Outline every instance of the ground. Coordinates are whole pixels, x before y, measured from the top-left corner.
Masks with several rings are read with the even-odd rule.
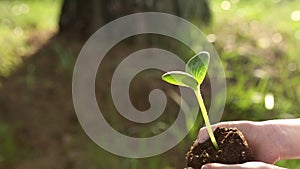
[[[73,165],[72,158],[76,158],[73,152],[68,151],[73,142],[77,142],[78,138],[74,141],[74,136],[81,132],[76,116],[72,107],[71,90],[70,80],[61,68],[57,57],[53,48],[53,43],[62,42],[58,38],[54,37],[45,43],[45,39],[35,39],[46,45],[39,51],[26,59],[25,64],[18,69],[13,75],[3,82],[0,94],[1,115],[5,122],[9,124],[16,140],[18,147],[17,152],[19,156],[16,163],[6,163],[3,168],[20,168],[24,169],[35,168],[68,168]]]
[[[78,40],[70,40],[70,37],[60,35],[50,32],[47,37],[40,36],[32,37],[35,39],[28,42],[34,45],[39,46],[38,50],[29,56],[24,57],[24,63],[10,76],[2,80],[2,86],[0,89],[0,113],[1,121],[7,125],[6,131],[11,134],[11,138],[10,142],[13,142],[14,151],[8,151],[13,155],[10,157],[4,154],[4,158],[0,164],[0,168],[23,169],[30,169],[39,168],[50,169],[95,168],[110,167],[115,168],[120,164],[129,168],[134,168],[146,164],[151,163],[150,168],[156,168],[160,166],[185,166],[185,153],[189,147],[191,141],[182,145],[160,156],[143,160],[121,158],[111,154],[103,150],[92,142],[84,132],[80,125],[73,107],[71,86],[72,88],[72,74],[74,61],[82,45]],[[154,86],[164,86],[159,83],[165,83],[159,79],[152,81],[154,83],[147,82],[141,89],[139,79],[141,75],[134,79],[140,85],[133,85],[133,89],[137,95],[131,98],[137,108],[145,109],[145,102],[147,102],[147,92]],[[127,134],[137,135],[144,134],[153,134],[151,128],[157,126],[153,123],[147,126],[140,126],[141,128],[134,133],[130,133],[131,129],[137,128],[136,124],[125,122],[121,119],[122,122],[118,121],[118,116],[111,116],[109,121],[114,121],[118,130]],[[109,79],[107,83],[96,81],[102,87],[96,88],[96,92],[103,100],[104,104],[103,108],[113,112],[108,95]],[[104,78],[110,78],[114,64],[119,62],[118,57],[114,59],[112,64],[104,64],[99,71],[104,70],[108,76],[101,76]],[[114,51],[123,51],[120,57],[127,55],[137,49],[130,49],[121,45],[114,48]],[[163,115],[160,120],[169,122],[176,114],[167,117]],[[166,162],[156,159],[160,157],[171,160]],[[170,156],[171,153],[181,154],[177,156]],[[109,159],[103,162],[102,158]],[[108,55],[116,55],[113,52]],[[2,135],[6,137],[7,133]],[[148,76],[145,78],[152,78]]]

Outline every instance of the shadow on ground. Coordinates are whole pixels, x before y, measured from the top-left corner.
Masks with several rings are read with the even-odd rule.
[[[97,168],[118,168],[122,166],[125,168],[139,168],[142,166],[148,166],[148,168],[158,168],[162,166],[168,167],[183,168],[185,165],[184,153],[189,148],[185,145],[190,145],[191,141],[181,143],[181,148],[175,148],[166,153],[156,157],[145,159],[128,159],[119,157],[111,154],[103,150],[92,142],[84,132],[79,123],[73,108],[71,87],[73,66],[78,53],[83,43],[79,42],[69,37],[54,36],[44,44],[36,53],[26,59],[23,65],[9,77],[2,80],[2,85],[0,89],[0,116],[3,122],[8,125],[8,130],[12,135],[14,150],[9,158],[4,157],[0,163],[0,168],[21,169],[66,169]],[[136,90],[137,96],[132,98],[140,109],[145,109],[150,105],[144,104],[148,97],[148,92],[155,86],[161,86],[160,80],[156,79],[158,81],[151,83],[145,82],[148,86],[141,88],[137,87],[132,90]],[[109,92],[106,87],[110,85],[109,79],[107,83],[102,83],[103,88],[97,90],[101,97]],[[128,54],[137,49],[129,49],[126,47],[117,47],[116,51],[121,51],[122,56]],[[114,70],[109,66],[103,69],[110,77]],[[129,128],[134,127],[134,124],[124,122],[120,128]],[[171,123],[176,115],[176,114],[171,117],[162,117]],[[108,97],[104,102],[108,102],[112,99]],[[107,108],[112,105],[106,104]]]

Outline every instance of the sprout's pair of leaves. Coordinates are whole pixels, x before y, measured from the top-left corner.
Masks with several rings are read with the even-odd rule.
[[[174,71],[168,72],[162,75],[162,79],[168,83],[180,86],[189,87],[196,89],[203,81],[207,72],[208,67],[210,58],[210,56],[208,52],[200,52],[191,58],[187,63],[186,68],[186,72],[178,71]]]
[[[179,71],[170,71],[172,72],[168,72],[164,74],[163,73],[162,79],[167,82],[171,84],[177,85],[179,86],[190,87],[195,89],[198,85],[198,83],[192,75],[185,72]]]

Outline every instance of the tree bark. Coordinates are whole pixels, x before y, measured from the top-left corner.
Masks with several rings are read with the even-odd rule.
[[[85,38],[89,37],[93,33],[102,26],[111,21],[120,17],[130,14],[140,12],[162,12],[176,15],[184,18],[199,26],[202,24],[208,24],[211,17],[211,13],[209,7],[208,0],[140,0],[72,0],[64,0],[61,12],[59,23],[60,33],[68,33]]]

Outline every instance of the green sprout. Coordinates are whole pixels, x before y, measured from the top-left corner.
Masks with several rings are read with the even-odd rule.
[[[208,133],[211,140],[216,150],[220,149],[219,148],[213,133],[208,116],[203,100],[200,90],[200,86],[202,83],[206,75],[209,63],[210,57],[209,53],[205,51],[199,53],[194,56],[187,62],[186,67],[186,72],[178,71],[171,71],[166,73],[162,75],[162,79],[168,83],[180,86],[189,87],[193,90],[195,94],[199,104]]]

